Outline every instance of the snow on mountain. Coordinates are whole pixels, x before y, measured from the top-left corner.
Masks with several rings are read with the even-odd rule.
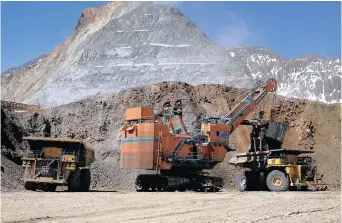
[[[237,87],[250,87],[259,79],[278,78],[278,94],[290,97],[302,98],[330,103],[341,103],[341,60],[337,58],[316,57],[312,56],[293,59],[283,58],[265,48],[245,46],[232,48],[228,48],[214,44],[195,24],[174,7],[146,2],[113,2],[103,7],[86,9],[82,14],[72,35],[32,69],[25,69],[9,77],[2,76],[2,98],[29,103],[39,103],[44,106],[54,106],[82,99],[93,95],[119,91],[127,88],[165,81],[180,81],[192,84],[211,83],[225,84]]]
[[[16,67],[12,67],[3,71],[1,74],[1,76],[9,76],[13,74],[14,74],[20,70],[25,69],[31,68],[32,67],[36,65],[44,59],[48,54],[43,54],[39,56],[21,65]]]
[[[266,79],[272,77],[276,78],[278,81],[278,87],[277,94],[290,97],[301,98],[329,103],[337,103],[341,102],[341,60],[338,58],[328,58],[316,56],[310,56],[293,59],[285,59],[271,52],[266,49],[253,47],[238,47],[230,51],[236,56],[236,60],[244,61],[247,67],[246,72],[250,74],[253,79]]]

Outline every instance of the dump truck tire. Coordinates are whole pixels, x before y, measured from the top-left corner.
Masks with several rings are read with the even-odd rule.
[[[81,181],[81,172],[78,168],[76,171],[71,172],[68,178],[68,191],[71,192],[79,192],[81,188],[80,189]]]
[[[272,170],[268,175],[266,181],[268,189],[271,191],[279,192],[288,190],[290,185],[288,177],[282,172],[278,170]]]
[[[246,172],[241,172],[243,173],[239,173],[236,178],[236,185],[237,189],[241,192],[247,191],[249,190],[248,183],[249,185],[249,180],[247,176]]]
[[[259,186],[258,176],[258,172],[254,171],[244,171],[244,172],[237,175],[236,180],[236,186],[238,190],[242,192],[245,191],[251,191],[258,190]]]
[[[37,188],[37,184],[33,182],[25,182],[24,187],[26,190],[30,190],[35,191]]]
[[[90,188],[91,180],[91,174],[89,169],[82,169],[81,172],[80,184],[80,188],[82,192],[88,192]]]

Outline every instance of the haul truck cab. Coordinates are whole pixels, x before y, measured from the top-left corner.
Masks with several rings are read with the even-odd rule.
[[[85,143],[79,140],[64,138],[27,137],[23,137],[23,142],[28,142],[28,148],[25,155],[22,159],[23,163],[22,165],[25,169],[24,176],[24,185],[26,190],[31,190],[35,191],[37,189],[44,191],[55,191],[57,186],[68,186],[68,191],[75,192],[89,192],[91,177],[89,166],[95,159],[94,152],[92,149],[86,147]]]

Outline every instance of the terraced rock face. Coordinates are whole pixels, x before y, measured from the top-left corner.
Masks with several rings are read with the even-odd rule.
[[[86,9],[82,14],[72,35],[52,52],[33,65],[2,76],[2,99],[28,103],[39,103],[46,107],[59,105],[79,100],[94,95],[112,92],[117,92],[123,89],[165,81],[182,81],[190,84],[213,83],[225,84],[231,86],[248,88],[259,79],[267,79],[271,77],[276,77],[279,83],[278,94],[290,97],[295,97],[332,103],[341,101],[341,61],[337,58],[328,58],[313,56],[294,59],[285,59],[264,48],[254,47],[242,47],[228,48],[214,44],[211,40],[177,9],[170,6],[153,4],[149,2],[114,2],[100,8]]]

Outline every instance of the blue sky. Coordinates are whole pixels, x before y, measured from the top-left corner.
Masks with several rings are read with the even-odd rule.
[[[341,2],[335,2],[165,2],[162,4],[171,4],[178,8],[188,17],[216,43],[229,46],[242,45],[253,45],[266,47],[284,57],[293,58],[308,55],[319,55],[333,57],[341,57]],[[108,2],[1,2],[1,66],[1,71],[24,63],[46,52],[50,52],[69,36],[70,36],[84,8],[91,7],[100,7]]]

